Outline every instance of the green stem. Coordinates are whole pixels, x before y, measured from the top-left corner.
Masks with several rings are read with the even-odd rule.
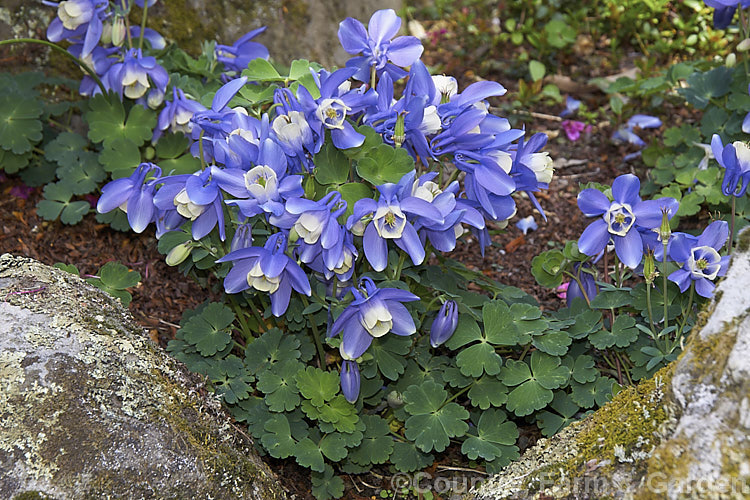
[[[227,294],[234,310],[235,314],[238,319],[245,338],[247,343],[253,336],[252,331],[249,326],[245,317],[245,312],[239,304],[234,296],[230,294]]]
[[[629,372],[630,370],[619,353],[615,351],[615,355],[619,361],[622,368],[628,380],[629,385],[633,385],[633,381]]]
[[[140,29],[139,40],[138,46],[139,50],[142,50],[143,44],[144,34],[146,26],[146,22],[148,10],[148,0],[144,0],[144,4],[142,17]]]
[[[200,157],[201,169],[202,171],[205,170],[206,166],[204,155],[203,142],[203,136],[205,131],[201,130],[199,138],[199,153]]]
[[[663,302],[664,324],[664,330],[668,329],[668,294],[667,265],[667,242],[663,242],[663,257],[662,261],[663,265],[662,271],[663,279]]]
[[[448,399],[442,404],[440,408],[444,407],[446,405],[454,400],[471,389],[474,386],[475,382],[473,382],[458,392]]]
[[[646,283],[646,290],[647,306],[649,322],[650,329],[652,333],[652,337],[654,340],[656,335],[654,327],[652,306],[651,299],[651,284]]]
[[[399,257],[399,261],[395,272],[393,278],[394,282],[400,280],[400,278],[403,266],[405,261],[406,255],[402,252],[401,252]]]
[[[732,195],[731,211],[730,228],[730,233],[728,247],[728,254],[731,255],[733,244],[735,229],[736,200],[736,196]]]
[[[320,339],[320,335],[316,324],[311,314],[306,314],[307,318],[311,325],[317,353],[318,357],[318,362],[319,368],[323,368],[326,366],[325,361],[325,356],[323,347]],[[310,305],[308,300],[305,295],[300,294],[303,304],[306,308]]]
[[[85,63],[81,59],[77,58],[61,47],[48,41],[28,38],[19,38],[17,39],[6,40],[0,41],[0,46],[21,43],[35,43],[47,46],[63,54],[74,62],[97,83],[102,93],[106,95],[107,91],[103,84],[95,72]]]

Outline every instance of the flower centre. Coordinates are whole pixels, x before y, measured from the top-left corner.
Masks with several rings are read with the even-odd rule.
[[[193,203],[190,199],[184,187],[173,199],[173,203],[175,206],[178,213],[187,219],[194,220],[202,214],[206,209],[206,205],[201,205]]]
[[[691,254],[688,260],[687,265],[692,274],[695,278],[705,278],[712,280],[717,276],[721,266],[721,257],[715,249],[709,246],[700,246],[692,249]]]
[[[280,281],[280,277],[266,277],[264,274],[258,261],[248,273],[246,278],[249,285],[259,291],[266,292],[270,294],[274,293],[279,287]]]
[[[347,112],[351,110],[341,99],[327,98],[320,103],[316,112],[318,118],[328,129],[343,129],[343,123],[346,117]]]
[[[388,239],[395,239],[400,238],[407,221],[406,218],[398,206],[387,206],[385,207],[379,207],[373,219],[373,221],[380,237]]]
[[[628,232],[635,222],[635,217],[629,204],[621,204],[614,201],[604,216],[608,226],[608,231],[612,234],[619,236],[625,236]]]

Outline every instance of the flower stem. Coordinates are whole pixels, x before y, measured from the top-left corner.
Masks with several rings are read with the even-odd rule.
[[[323,347],[320,339],[320,335],[316,324],[311,314],[306,314],[307,318],[312,328],[312,331],[316,347],[318,358],[318,364],[319,368],[323,368],[326,366],[325,361],[325,356]],[[305,295],[300,294],[303,304],[306,308],[310,305],[308,300]]]
[[[393,280],[396,281],[400,280],[400,278],[403,267],[405,260],[405,255],[404,253],[400,253],[399,260],[398,264],[393,276]]]
[[[667,265],[667,249],[668,243],[663,241],[663,260],[662,258],[663,266],[662,270],[663,280],[663,295],[664,329],[665,331],[668,327],[668,292]]]
[[[148,0],[144,0],[144,4],[140,30],[138,47],[141,51],[143,47],[144,31],[145,33],[147,15],[148,11]]]
[[[730,228],[730,232],[728,246],[728,254],[731,255],[733,244],[735,230],[736,204],[736,197],[732,194],[731,211]]]
[[[650,329],[652,333],[652,337],[655,341],[655,336],[656,336],[654,327],[653,318],[653,313],[651,299],[651,285],[647,283],[646,286],[646,290],[647,306],[649,322]]]
[[[6,40],[0,41],[0,46],[21,43],[34,43],[47,46],[63,54],[74,62],[97,83],[102,93],[106,95],[107,91],[102,82],[94,71],[85,63],[80,59],[74,56],[61,47],[48,41],[28,38],[18,38],[16,39]]]
[[[234,308],[235,315],[238,319],[245,338],[246,342],[249,342],[252,337],[254,337],[245,317],[245,312],[236,300],[232,294],[228,294],[233,310]]]

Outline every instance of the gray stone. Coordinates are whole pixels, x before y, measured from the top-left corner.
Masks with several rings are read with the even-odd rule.
[[[728,275],[717,287],[714,300],[702,314],[680,358],[637,387],[628,388],[584,421],[573,424],[551,439],[541,440],[521,458],[471,492],[470,498],[505,498],[584,499],[588,498],[645,499],[750,499],[750,292],[750,231],[744,231],[734,253]]]
[[[245,33],[261,26],[267,26],[267,31],[254,40],[267,46],[273,59],[286,65],[294,59],[307,59],[318,62],[329,68],[335,65],[342,66],[349,57],[341,47],[337,36],[338,24],[347,17],[357,18],[366,25],[373,12],[380,9],[391,8],[398,10],[402,4],[402,0],[363,0],[354,2],[347,0],[262,0],[250,2],[246,0],[185,0],[160,0],[149,11],[149,25],[182,48],[196,55],[200,52],[200,45],[203,40],[212,40],[229,45]],[[27,37],[45,39],[47,26],[56,13],[54,8],[23,0],[1,0],[0,5],[0,39]],[[46,49],[28,46],[22,49],[14,49],[11,65],[16,68],[22,62],[44,70],[46,66]],[[136,22],[140,17],[134,15]]]
[[[198,380],[151,341],[118,301],[73,275],[27,258],[0,255],[0,498],[155,498],[274,499],[286,496],[274,475],[256,455],[250,438],[227,417],[216,398],[209,396]]]

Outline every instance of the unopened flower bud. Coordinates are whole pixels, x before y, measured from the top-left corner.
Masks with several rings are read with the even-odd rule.
[[[750,49],[750,38],[747,38],[738,44],[736,50],[741,52],[746,51]]]
[[[667,245],[671,236],[671,229],[669,220],[670,218],[668,209],[664,208],[662,210],[662,219],[661,224],[659,228],[659,236],[662,243],[665,247]]]
[[[394,390],[387,394],[386,398],[388,405],[392,408],[398,408],[403,406],[404,402],[402,394]]]
[[[657,270],[656,270],[654,257],[652,251],[648,251],[645,256],[643,268],[643,275],[647,285],[651,285],[659,274]]]
[[[114,46],[122,46],[126,36],[126,27],[124,18],[120,16],[115,16],[112,26],[111,33],[111,41]]]
[[[430,330],[430,342],[433,347],[437,347],[449,339],[456,330],[458,321],[458,312],[456,303],[453,300],[449,300],[444,303],[433,321]]]
[[[344,360],[341,367],[340,380],[342,392],[348,402],[355,403],[359,397],[360,387],[360,374],[358,366],[355,361],[348,360]]]
[[[184,261],[190,254],[192,249],[193,243],[192,241],[188,241],[178,245],[171,249],[167,255],[165,260],[167,265],[172,266],[178,265]]]
[[[397,120],[395,126],[393,138],[395,147],[400,148],[405,140],[405,122],[404,124],[405,117],[403,113],[398,115]]]
[[[736,62],[736,57],[735,53],[731,53],[726,56],[725,61],[725,65],[730,68],[735,66]]]
[[[252,224],[246,223],[238,226],[236,230],[230,246],[230,251],[233,251],[245,248],[251,247],[253,242],[252,233]]]

